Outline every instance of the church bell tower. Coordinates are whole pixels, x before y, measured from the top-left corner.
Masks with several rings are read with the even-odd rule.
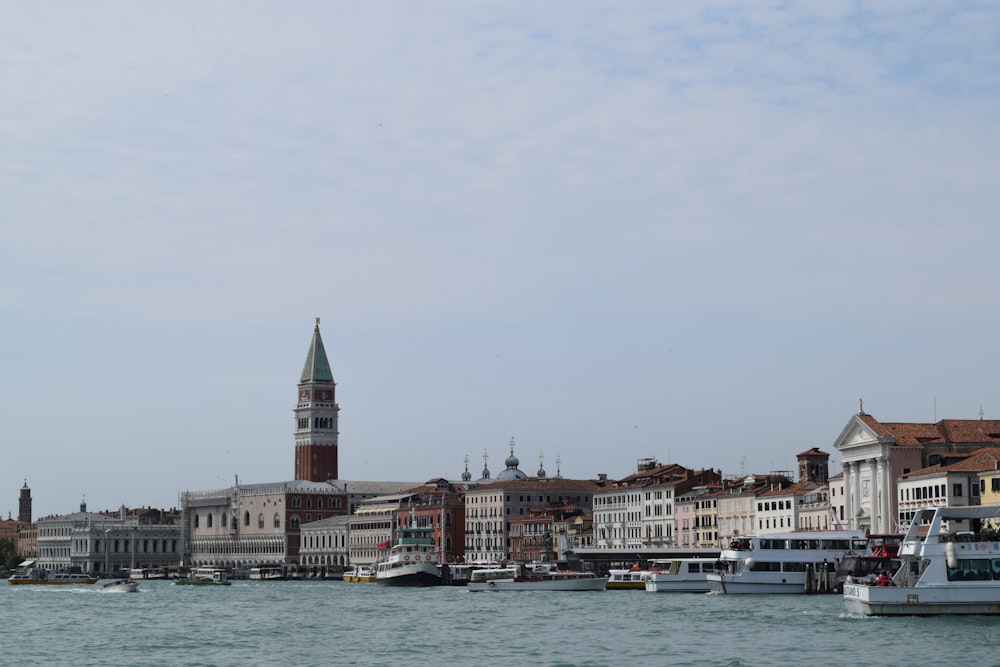
[[[32,523],[32,503],[31,492],[25,479],[24,484],[20,491],[19,502],[19,510],[18,521],[24,523]]]
[[[335,397],[335,383],[320,333],[319,325],[320,320],[316,317],[316,325],[298,387],[298,399],[294,412],[296,424],[295,431],[295,479],[322,482],[338,478],[338,417],[339,409]]]

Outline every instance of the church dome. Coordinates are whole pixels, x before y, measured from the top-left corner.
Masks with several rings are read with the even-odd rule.
[[[518,469],[519,461],[513,452],[514,446],[514,439],[512,438],[510,442],[510,453],[505,461],[506,469],[497,476],[498,480],[508,481],[528,478],[526,474]]]

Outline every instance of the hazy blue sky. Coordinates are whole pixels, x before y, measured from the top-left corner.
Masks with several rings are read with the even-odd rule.
[[[84,496],[91,510],[130,505],[175,506],[179,491],[291,478],[296,385],[317,315],[338,385],[341,477],[352,480],[459,478],[466,454],[477,477],[488,449],[492,472],[501,470],[511,436],[523,470],[533,475],[543,450],[545,469],[569,477],[626,476],[642,456],[737,474],[794,468],[795,454],[814,446],[828,450],[863,398],[866,411],[887,422],[1000,416],[998,388],[1000,121],[1000,6],[991,2],[504,2],[83,2],[7,4],[0,19],[0,437],[0,511],[15,513],[22,481],[32,486],[36,516],[73,511]]]

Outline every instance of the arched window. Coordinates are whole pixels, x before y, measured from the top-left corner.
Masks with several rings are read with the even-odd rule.
[[[245,511],[244,516],[244,526],[249,528],[250,524],[250,516],[248,511]]]
[[[258,526],[259,530],[264,528],[265,520],[263,514],[261,513],[258,518]]]
[[[273,521],[273,527],[276,528],[280,528],[281,526],[280,516],[277,512],[274,514]]]
[[[213,526],[213,516],[210,512],[207,516],[207,527],[210,528]]]
[[[298,514],[292,514],[290,521],[290,529],[295,530],[299,529],[300,525],[300,520]]]
[[[198,514],[196,513],[194,516],[194,528],[198,528],[200,524],[200,519]]]

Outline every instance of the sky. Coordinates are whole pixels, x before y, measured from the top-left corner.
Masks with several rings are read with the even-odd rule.
[[[795,455],[814,446],[831,453],[831,471],[840,470],[834,442],[860,405],[881,422],[1000,418],[998,219],[1000,183],[1000,6],[989,2],[402,2],[71,2],[6,4],[0,31],[0,510],[16,516],[19,488],[28,481],[36,516],[131,506],[176,507],[180,492],[292,478],[296,388],[317,316],[338,387],[341,478],[419,482],[483,470],[501,471],[512,439],[521,469],[578,478],[625,477],[643,457],[736,475],[795,469]]]

